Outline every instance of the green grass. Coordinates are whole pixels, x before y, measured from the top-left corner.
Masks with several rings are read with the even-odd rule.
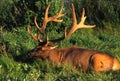
[[[2,29],[0,33],[1,33],[0,44],[0,81],[119,81],[120,79],[119,74],[120,76],[120,71],[113,72],[111,71],[107,72],[95,73],[94,71],[90,73],[86,74],[85,74],[78,70],[73,69],[69,66],[65,65],[60,66],[56,64],[51,62],[45,61],[36,60],[32,62],[28,59],[26,61],[26,57],[29,51],[34,48],[38,43],[34,41],[28,33],[27,34],[26,26],[22,26],[24,27],[19,27],[14,29],[13,31],[9,32]],[[120,49],[119,51],[120,45],[120,33],[119,26],[114,28],[109,25],[107,25],[111,27],[110,28],[106,26],[106,29],[102,30],[97,28],[91,29],[82,29],[75,32],[71,37],[60,42],[54,44],[57,45],[59,49],[60,48],[77,45],[78,46],[88,49],[91,49],[105,52],[110,54],[114,56],[118,59],[120,60]],[[50,31],[52,32],[49,32],[49,39],[56,38],[62,36],[62,34],[58,34],[58,33],[54,31]]]

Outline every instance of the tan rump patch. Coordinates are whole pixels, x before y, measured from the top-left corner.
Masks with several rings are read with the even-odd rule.
[[[106,54],[100,53],[99,54],[95,54],[92,58],[93,67],[96,72],[105,71],[112,69],[113,63],[113,57],[110,56]]]

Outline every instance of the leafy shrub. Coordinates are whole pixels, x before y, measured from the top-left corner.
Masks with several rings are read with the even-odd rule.
[[[63,7],[63,13],[65,13],[65,17],[61,18],[64,19],[64,22],[57,24],[52,22],[48,23],[48,31],[52,30],[52,29],[55,25],[59,27],[55,27],[55,30],[59,31],[61,26],[63,28],[67,26],[68,28],[71,24],[71,17],[72,19],[71,12],[71,3],[74,3],[75,5],[77,17],[79,17],[81,16],[82,8],[84,7],[86,11],[87,21],[88,22],[92,24],[93,23],[95,23],[100,27],[104,28],[104,22],[108,22],[112,24],[119,24],[120,22],[120,1],[118,0],[114,1],[110,0],[105,1],[97,0],[99,1],[83,0],[63,0],[65,1],[59,0],[8,0],[1,0],[0,7],[0,26],[2,26],[8,29],[11,29],[20,25],[30,24],[34,26],[33,19],[36,14],[37,18],[37,22],[38,20],[40,27],[42,23],[44,18],[44,13],[45,9],[49,2],[50,4],[51,2],[51,6],[49,12],[49,16],[55,15],[58,11],[60,7]],[[77,20],[80,21],[80,19]]]

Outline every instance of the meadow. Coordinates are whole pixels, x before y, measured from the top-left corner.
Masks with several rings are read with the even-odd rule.
[[[15,28],[11,31],[7,31],[2,28],[1,28],[0,32],[1,34],[0,42],[1,40],[0,49],[0,81],[116,81],[120,80],[119,74],[120,76],[120,71],[114,71],[116,72],[110,71],[98,73],[92,71],[89,73],[84,74],[79,70],[74,69],[67,65],[61,65],[61,66],[51,62],[47,61],[42,61],[38,59],[36,60],[32,60],[27,58],[27,55],[29,51],[35,48],[38,44],[38,42],[34,41],[28,33],[27,30],[27,25],[16,28]],[[58,48],[62,48],[72,46],[79,46],[88,49],[96,50],[108,53],[120,60],[120,49],[119,51],[120,45],[120,28],[119,30],[120,25],[113,26],[106,23],[106,25],[104,29],[96,28],[98,27],[91,29],[81,29],[76,31],[71,37],[60,42],[53,44],[58,46]],[[49,32],[48,31],[49,39],[51,39],[64,35],[61,33],[59,33],[53,30]]]

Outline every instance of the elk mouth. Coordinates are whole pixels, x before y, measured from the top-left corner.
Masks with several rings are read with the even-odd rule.
[[[29,52],[28,54],[28,58],[34,58],[36,54],[33,52]]]

